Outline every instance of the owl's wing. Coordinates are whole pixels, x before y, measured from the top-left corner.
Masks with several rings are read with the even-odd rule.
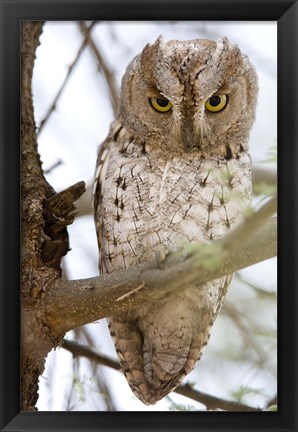
[[[162,327],[157,327],[153,337],[149,337],[147,329],[153,324],[145,318],[146,314],[150,315],[149,309],[155,305],[148,306],[148,312],[145,307],[109,318],[109,327],[121,365],[131,389],[144,404],[154,404],[164,397],[178,386],[182,381],[193,369],[200,358],[209,338],[211,329],[215,319],[221,307],[231,280],[233,276],[229,275],[222,279],[219,289],[217,303],[212,307],[198,307],[198,319],[201,323],[201,329],[196,331],[190,326],[181,330],[181,322],[177,314],[177,328],[168,332]],[[167,301],[177,302],[177,311],[181,305],[181,300],[174,298]],[[163,314],[162,308],[158,311]]]
[[[104,263],[102,252],[104,237],[103,223],[104,217],[104,210],[102,205],[103,195],[103,191],[104,183],[106,176],[109,159],[111,141],[107,138],[101,145],[99,150],[96,167],[94,183],[93,188],[93,200],[94,216],[97,234],[98,245],[99,253],[99,267],[100,273],[106,273]]]
[[[162,370],[163,378],[155,379],[154,385],[146,379],[144,359],[144,355],[146,356],[144,344],[144,333],[138,328],[137,320],[133,313],[130,312],[114,316],[108,319],[110,333],[113,339],[115,347],[120,363],[122,369],[129,385],[134,394],[146,405],[154,404],[165,396],[179,384],[186,374],[183,370],[175,374],[171,373],[167,374]],[[187,357],[192,356],[192,351],[189,346],[183,352],[185,357],[182,361],[183,365]],[[173,361],[178,362],[182,359],[178,358]],[[147,357],[153,354],[147,353]],[[193,363],[198,359],[192,359]]]
[[[156,398],[156,389],[150,387],[144,378],[143,339],[143,334],[139,329],[132,313],[129,312],[111,317],[108,320],[110,333],[113,340],[122,370],[131,389],[136,396],[145,404],[154,403],[161,398]]]
[[[125,313],[123,314],[114,316],[108,319],[110,333],[113,339],[120,363],[128,383],[135,395],[146,405],[154,404],[164,397],[177,387],[185,377],[194,367],[201,355],[203,346],[207,343],[208,335],[207,329],[205,335],[198,335],[192,334],[188,342],[181,340],[181,344],[175,349],[174,347],[155,352],[154,342],[147,338],[138,326],[138,321],[143,318],[139,316],[137,320],[132,313]]]

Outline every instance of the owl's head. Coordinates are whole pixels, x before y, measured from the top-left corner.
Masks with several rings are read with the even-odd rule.
[[[178,153],[191,151],[230,158],[246,150],[250,130],[255,114],[257,91],[257,78],[255,70],[247,58],[236,45],[231,44],[226,37],[217,42],[203,39],[183,41],[166,41],[160,36],[154,44],[146,46],[143,50],[129,65],[123,78],[119,117],[122,123],[133,136],[136,143],[145,141],[151,146],[158,146]]]

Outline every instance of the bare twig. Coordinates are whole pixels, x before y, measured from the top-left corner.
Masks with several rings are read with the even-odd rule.
[[[59,158],[56,162],[47,169],[44,169],[44,174],[47,174],[51,173],[54,169],[63,164],[63,161],[60,159]]]
[[[268,360],[268,349],[265,351],[262,346],[258,341],[258,340],[255,336],[259,329],[252,321],[249,325],[244,321],[247,317],[243,311],[240,312],[231,302],[225,301],[223,309],[223,312],[225,312],[229,319],[233,321],[237,329],[241,334],[243,338],[245,344],[254,350],[258,357],[257,365],[260,367]],[[271,370],[272,375],[275,375],[275,372]],[[269,370],[269,367],[266,368]]]
[[[104,404],[104,410],[107,411],[115,411],[113,400],[108,387],[105,376],[102,372],[102,367],[95,362],[90,362],[88,365],[90,369],[91,377],[91,381],[84,372],[84,377],[81,372],[83,355],[81,356],[73,356],[73,363],[76,367],[73,373],[73,384],[71,390],[71,394],[73,391],[75,382],[79,382],[81,391],[87,396],[87,390],[89,395],[89,401],[91,402],[92,395],[94,394],[95,400],[96,410],[102,410],[103,407],[98,408],[98,404],[100,403]],[[86,344],[89,346],[93,346],[93,342],[86,326],[83,326],[73,330],[75,340],[78,345],[82,343]],[[72,406],[72,410],[76,410],[76,406]],[[101,399],[98,398],[98,394],[102,395]]]
[[[117,297],[116,301],[120,301],[128,297],[138,291],[144,287],[145,287],[145,283],[143,281],[143,283],[136,287],[132,290],[129,292],[124,294],[118,298]]]
[[[114,116],[117,112],[119,99],[119,89],[115,79],[114,74],[109,67],[98,47],[91,35],[89,33],[88,38],[88,43],[95,57],[99,67],[99,70],[102,72],[106,82],[109,93],[110,98],[114,114]],[[79,25],[82,33],[86,35],[86,32],[88,32],[88,28],[82,20]]]
[[[92,361],[119,371],[121,370],[120,364],[116,360],[112,358],[102,354],[93,349],[88,346],[82,345],[74,341],[66,340],[68,339],[63,339],[61,347],[71,352],[75,356],[82,356],[87,358]]]
[[[190,384],[184,384],[186,385],[181,385],[174,390],[175,392],[179,394],[190,398],[205,405],[208,410],[220,410],[240,412],[255,412],[262,411],[261,409],[249,406],[241,403],[223,399],[204,393],[194,389]]]
[[[91,365],[92,367],[92,371],[93,377],[96,379],[97,389],[98,387],[106,405],[107,409],[106,411],[116,411],[114,404],[113,397],[110,390],[108,383],[102,373],[102,371],[94,361]],[[86,327],[87,326],[83,326],[79,328],[81,333],[84,337],[86,341],[88,346],[94,346],[93,338],[91,337],[90,333]]]
[[[204,405],[209,409],[217,409],[229,411],[247,412],[248,411],[261,411],[261,409],[242,404],[237,402],[221,399],[199,391],[194,389],[190,384],[185,384],[178,387],[173,391],[179,394],[192,399]],[[118,361],[100,353],[89,347],[81,345],[76,342],[64,339],[62,343],[62,347],[71,352],[75,356],[83,356],[94,362],[111,368],[118,371],[122,371]]]
[[[54,100],[50,106],[44,118],[41,122],[38,129],[37,134],[37,136],[39,136],[45,125],[54,111],[55,111],[58,101],[60,98],[66,86],[71,74],[72,73],[80,58],[82,53],[87,45],[89,40],[91,30],[92,30],[94,26],[97,22],[95,21],[91,23],[89,27],[86,26],[85,37],[77,53],[75,58],[69,67],[68,70],[67,74]]]
[[[260,286],[256,285],[256,283],[253,283],[249,281],[245,278],[239,273],[236,273],[234,277],[246,285],[254,291],[260,298],[264,298],[276,301],[277,295],[278,294],[274,291],[269,291],[265,289]]]

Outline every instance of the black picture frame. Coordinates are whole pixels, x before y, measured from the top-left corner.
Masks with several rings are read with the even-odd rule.
[[[138,1],[88,0],[84,1],[66,0],[51,1],[1,0],[1,150],[0,159],[1,211],[0,228],[1,248],[0,252],[1,300],[1,348],[0,355],[1,391],[0,395],[1,431],[149,431],[297,431],[297,392],[298,386],[297,315],[297,182],[296,167],[298,167],[297,128],[298,112],[297,71],[297,39],[298,5],[295,1],[240,0],[234,1],[216,0]],[[19,296],[20,232],[19,222],[20,208],[19,196],[20,172],[19,142],[20,120],[19,112],[20,100],[20,21],[25,20],[38,20],[73,21],[86,20],[211,20],[265,20],[277,21],[278,29],[278,199],[279,206],[278,221],[278,367],[278,412],[229,413],[223,412],[113,412],[20,412],[20,375],[19,371],[20,337]]]

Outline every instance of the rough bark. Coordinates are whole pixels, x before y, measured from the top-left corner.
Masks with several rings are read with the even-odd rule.
[[[68,238],[66,226],[74,220],[73,203],[84,191],[84,185],[80,183],[61,194],[57,194],[44,178],[41,163],[37,149],[37,144],[33,110],[31,85],[35,52],[39,43],[39,38],[44,22],[28,22],[22,22],[21,31],[21,229],[22,235],[21,258],[21,350],[21,410],[34,411],[38,396],[38,379],[44,368],[44,361],[49,351],[57,344],[60,339],[50,333],[42,315],[40,303],[42,294],[53,281],[61,276],[60,259],[68,252]]]

